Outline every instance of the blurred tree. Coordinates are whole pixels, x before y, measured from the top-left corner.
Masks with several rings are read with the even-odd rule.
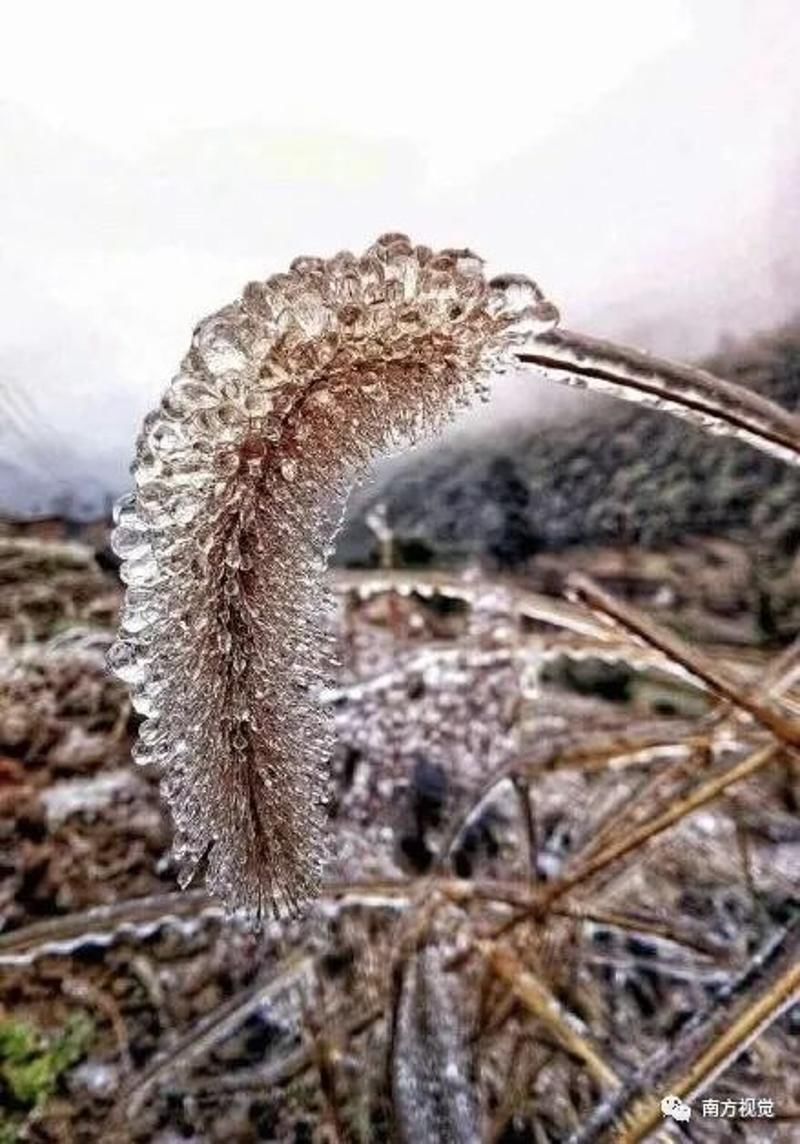
[[[509,456],[498,456],[490,463],[485,482],[486,497],[495,508],[495,520],[488,530],[486,538],[486,553],[498,568],[517,568],[528,560],[540,547],[533,530],[530,515],[531,494],[528,485],[521,477],[514,461]]]

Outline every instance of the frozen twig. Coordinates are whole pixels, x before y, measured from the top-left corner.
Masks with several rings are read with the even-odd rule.
[[[663,811],[615,839],[605,848],[590,857],[570,874],[549,886],[543,893],[546,902],[554,901],[595,875],[606,867],[639,848],[695,811],[717,799],[727,790],[757,773],[776,760],[782,750],[778,744],[769,744],[727,769],[722,773],[699,783],[685,795]]]
[[[616,397],[676,414],[709,431],[740,438],[769,454],[795,465],[800,464],[800,418],[765,398],[743,387],[716,377],[703,369],[673,363],[642,352],[568,330],[558,328],[538,336],[534,344],[521,349],[518,356],[521,365],[543,371],[548,378],[574,386],[593,389]]]
[[[275,969],[270,969],[253,984],[219,1006],[209,1015],[201,1020],[175,1043],[170,1051],[154,1060],[120,1092],[112,1117],[119,1121],[129,1117],[134,1117],[150,1094],[166,1077],[189,1067],[221,1040],[236,1030],[253,1011],[276,1000],[281,994],[297,988],[308,974],[312,965],[311,959],[305,955],[294,954]]]
[[[69,954],[88,945],[107,946],[126,937],[143,938],[168,926],[195,928],[202,919],[223,916],[222,907],[203,892],[191,891],[128,900],[34,923],[23,928],[0,934],[0,967],[31,964],[43,956]]]

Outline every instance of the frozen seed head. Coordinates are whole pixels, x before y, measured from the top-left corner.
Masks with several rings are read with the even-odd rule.
[[[436,430],[480,391],[488,374],[512,365],[515,345],[554,324],[558,316],[532,281],[515,276],[485,281],[481,260],[469,250],[430,251],[400,234],[386,234],[359,257],[343,252],[330,259],[297,258],[287,273],[247,285],[241,298],[198,324],[188,353],[159,407],[144,419],[133,468],[136,490],[117,505],[113,541],[128,589],[120,637],[109,653],[109,666],[131,687],[134,708],[146,716],[135,751],[136,762],[157,764],[176,828],[175,850],[185,884],[202,861],[208,887],[231,907],[260,916],[294,911],[319,885],[323,855],[321,814],[331,727],[312,693],[329,675],[328,601],[323,573],[349,489],[375,454]]]

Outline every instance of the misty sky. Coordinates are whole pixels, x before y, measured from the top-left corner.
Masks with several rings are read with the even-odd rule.
[[[58,480],[123,484],[136,425],[175,371],[197,319],[237,296],[246,281],[283,269],[295,255],[362,247],[381,231],[400,229],[433,246],[470,245],[488,260],[490,271],[517,270],[536,276],[569,325],[690,357],[711,350],[725,334],[741,336],[800,312],[800,142],[800,6],[791,0],[681,0],[488,3],[228,3],[94,4],[78,2],[16,6],[0,44],[0,409],[9,421],[0,431],[0,502],[34,500]],[[549,411],[557,390],[529,383],[523,400],[511,380],[498,395],[494,420],[522,400],[531,417]]]

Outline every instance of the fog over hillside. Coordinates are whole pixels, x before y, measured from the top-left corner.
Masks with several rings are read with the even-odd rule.
[[[0,509],[33,512],[60,496],[76,495],[87,512],[124,485],[137,423],[174,372],[196,320],[236,296],[245,282],[282,269],[295,255],[361,247],[386,229],[401,229],[434,246],[471,244],[495,271],[518,270],[535,276],[560,307],[566,324],[671,354],[695,358],[716,348],[721,340],[777,325],[799,309],[800,249],[796,188],[800,162],[794,128],[800,103],[800,28],[792,0],[655,1],[648,5],[620,0],[603,4],[495,5],[491,21],[463,5],[408,3],[397,27],[366,7],[343,4],[333,13],[301,3],[279,13],[231,3],[222,22],[193,21],[190,7],[141,5],[121,36],[120,15],[91,4],[54,16],[44,39],[34,14],[20,14],[18,33],[0,45],[0,194],[4,234],[0,259]],[[455,432],[494,430],[509,419],[583,415],[587,407],[552,385],[499,382],[493,403],[467,416]],[[327,29],[346,12],[355,29],[344,52],[329,53]],[[105,55],[83,36],[82,21],[109,34]],[[38,58],[38,72],[19,61]]]

